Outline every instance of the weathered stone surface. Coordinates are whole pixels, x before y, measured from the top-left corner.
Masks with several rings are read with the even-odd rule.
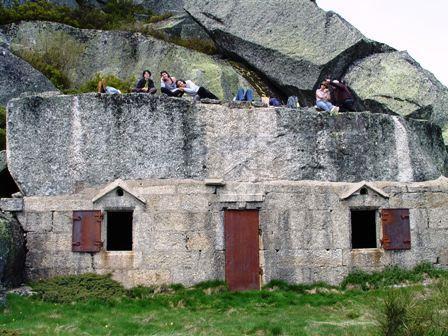
[[[231,109],[222,105],[193,104],[183,98],[153,97],[139,94],[119,95],[101,95],[88,94],[79,96],[31,97],[11,100],[8,106],[9,170],[25,195],[51,195],[74,192],[77,187],[102,184],[116,179],[181,178],[205,179],[210,178],[221,178],[225,181],[314,180],[335,181],[385,180],[418,181],[434,179],[446,173],[447,154],[441,136],[440,127],[424,122],[406,121],[402,118],[383,114],[359,113],[346,113],[335,117],[308,109],[265,108]],[[181,205],[171,204],[190,211],[199,204],[194,196]],[[154,197],[147,202],[159,202]]]
[[[52,83],[42,74],[26,62],[14,55],[8,50],[0,46],[0,105],[6,105],[7,101],[14,97],[18,97],[21,93],[28,92],[38,93],[46,91],[55,91],[56,89]]]
[[[433,74],[423,68],[405,52],[392,52],[390,53],[376,54],[361,60],[351,67],[345,76],[346,81],[364,103],[365,107],[373,112],[386,112],[395,113],[413,118],[430,120],[444,128],[444,138],[448,141],[448,89],[435,78]]]
[[[330,74],[334,77],[341,77],[353,61],[384,50],[393,50],[383,44],[369,40],[336,13],[323,11],[313,2],[308,0],[266,1],[253,0],[241,1],[233,0],[224,2],[196,0],[186,0],[184,7],[207,31],[224,52],[247,63],[262,73],[285,93],[299,95],[302,100],[314,105],[314,94],[313,89],[320,80]]]
[[[11,41],[11,49],[16,50],[23,48],[28,48],[37,52],[44,47],[46,41],[62,33],[78,42],[84,52],[71,66],[71,70],[67,75],[74,85],[80,85],[93,77],[95,73],[112,74],[123,79],[134,77],[139,78],[144,69],[148,69],[153,73],[153,77],[156,87],[160,88],[160,71],[166,70],[172,75],[178,78],[191,79],[197,84],[205,87],[222,99],[231,100],[240,86],[251,87],[227,61],[175,45],[170,43],[137,33],[114,31],[83,30],[61,24],[46,22],[23,22],[2,27],[4,33]]]
[[[3,211],[15,212],[22,211],[23,209],[23,199],[21,198],[0,198],[0,210]]]
[[[23,277],[25,257],[25,241],[22,228],[17,220],[11,215],[7,213],[0,212],[0,288],[2,284],[6,286],[17,286],[23,281]]]
[[[138,3],[148,8],[150,8],[154,11],[159,13],[174,12],[179,12],[183,11],[183,8],[184,0],[171,0],[167,1],[153,0],[134,0],[134,3]]]
[[[207,41],[213,44],[213,41],[206,32],[197,22],[192,19],[192,17],[183,12],[184,13],[179,13],[165,20],[156,23],[148,24],[148,28],[149,27],[153,29],[162,31],[169,36],[174,37],[185,39],[198,39],[203,41]]]

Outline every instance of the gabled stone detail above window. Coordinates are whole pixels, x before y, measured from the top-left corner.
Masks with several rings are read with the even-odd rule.
[[[361,181],[361,182],[355,184],[348,188],[344,193],[340,195],[340,200],[345,200],[349,198],[354,195],[363,195],[363,191],[366,190],[370,190],[382,197],[386,199],[390,198],[390,196],[383,190],[374,186],[373,184],[365,181]]]
[[[108,194],[113,191],[119,189],[121,189],[132,196],[136,199],[142,203],[146,205],[146,200],[133,191],[126,183],[126,182],[120,179],[117,179],[108,185],[97,194],[96,194],[92,200],[93,204],[94,203],[101,199]]]

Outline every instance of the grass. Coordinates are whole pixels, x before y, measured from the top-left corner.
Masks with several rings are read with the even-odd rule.
[[[435,268],[429,263],[421,263],[414,268],[409,270],[394,266],[386,267],[383,271],[370,273],[365,272],[361,270],[356,270],[348,275],[341,284],[341,288],[354,287],[360,288],[364,290],[380,288],[387,286],[391,286],[404,283],[411,283],[420,282],[427,278],[438,278],[447,275],[447,271]]]
[[[379,285],[376,289],[364,290],[329,286],[323,283],[312,285],[294,285],[278,280],[272,281],[259,291],[229,292],[225,283],[217,280],[200,283],[189,289],[180,284],[152,287],[137,287],[127,290],[107,276],[91,275],[60,277],[32,284],[37,294],[32,297],[9,296],[7,308],[0,315],[0,335],[60,335],[264,335],[392,335],[397,336],[444,335],[448,334],[448,271],[441,271],[422,265],[411,271],[436,279],[433,285],[425,287],[418,283],[402,288],[396,288]]]

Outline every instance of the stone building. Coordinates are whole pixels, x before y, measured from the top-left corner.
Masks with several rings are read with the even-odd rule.
[[[27,244],[26,274],[29,279],[88,272],[108,273],[127,286],[178,283],[189,285],[205,280],[225,279],[233,289],[257,288],[274,278],[293,282],[325,281],[336,285],[354,268],[378,270],[388,265],[413,266],[425,260],[443,267],[448,265],[448,181],[445,177],[448,159],[439,127],[427,122],[368,112],[348,113],[332,116],[309,109],[230,107],[222,105],[193,104],[183,99],[130,94],[116,96],[87,94],[79,96],[37,96],[11,100],[8,105],[8,168],[24,197],[1,199],[1,210],[14,212],[26,232]]]

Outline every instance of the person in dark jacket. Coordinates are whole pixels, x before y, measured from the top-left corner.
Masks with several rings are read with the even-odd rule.
[[[355,112],[354,106],[354,102],[353,95],[345,84],[341,83],[337,80],[332,80],[334,81],[327,80],[332,89],[331,92],[331,101],[335,106],[339,106],[342,111],[348,111]]]
[[[144,70],[142,76],[142,77],[137,83],[136,88],[132,91],[135,92],[146,93],[155,94],[157,90],[155,87],[153,80],[151,78],[152,73],[148,70]]]

